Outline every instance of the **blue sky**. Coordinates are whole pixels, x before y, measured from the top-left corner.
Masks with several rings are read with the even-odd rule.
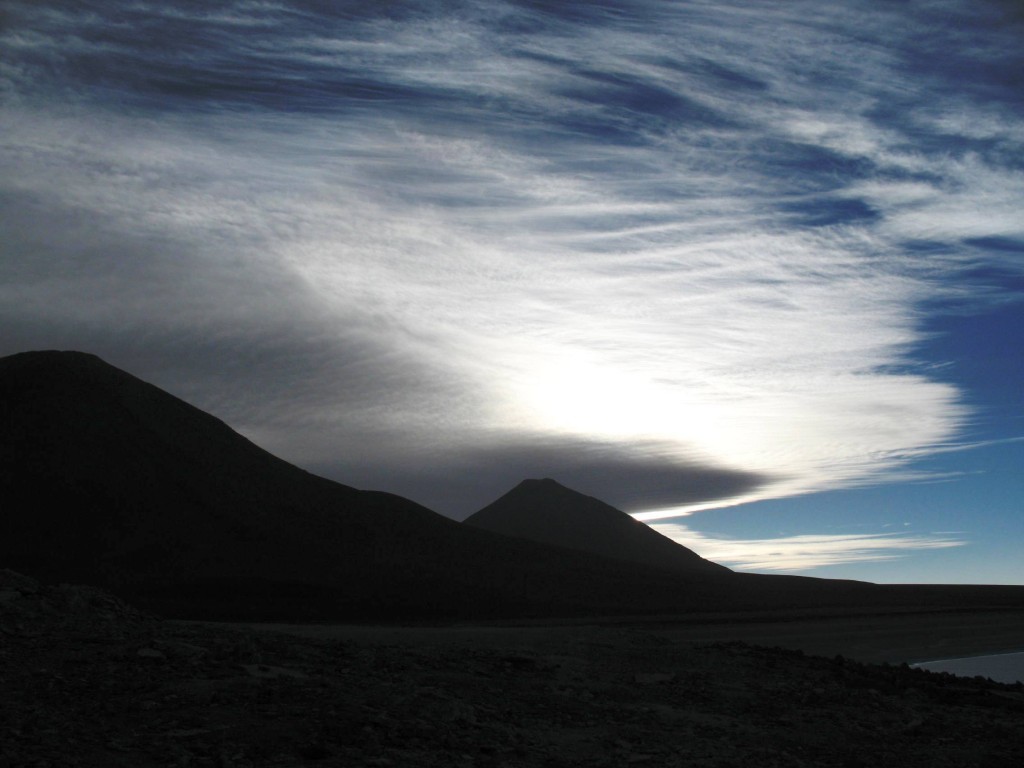
[[[42,348],[84,348],[197,404],[283,458],[353,486],[388,489],[461,519],[527,477],[548,476],[628,510],[704,555],[737,568],[878,580],[1024,583],[1022,541],[1024,258],[1024,16],[1013,2],[911,2],[326,3],[290,1],[29,3],[7,2],[0,43],[0,354]]]

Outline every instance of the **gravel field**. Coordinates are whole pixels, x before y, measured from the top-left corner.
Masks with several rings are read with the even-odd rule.
[[[665,626],[287,628],[163,621],[140,613],[105,592],[83,587],[41,587],[29,579],[9,577],[0,590],[0,766],[428,766],[958,766],[1018,766],[1024,763],[1024,691],[1022,687],[929,673],[900,665],[876,665],[736,642],[696,642]]]

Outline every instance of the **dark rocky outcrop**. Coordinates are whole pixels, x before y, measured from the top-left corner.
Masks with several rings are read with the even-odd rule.
[[[8,569],[0,569],[0,636],[36,637],[44,635],[72,640],[87,637],[98,638],[122,634],[125,628],[154,622],[156,617],[138,609],[105,590],[94,587],[68,584],[44,585],[32,578]]]

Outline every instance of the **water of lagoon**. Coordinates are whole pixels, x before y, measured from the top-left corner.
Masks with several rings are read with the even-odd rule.
[[[937,672],[948,672],[959,676],[972,677],[980,675],[998,682],[1011,683],[1024,680],[1024,652],[922,662],[912,665],[918,667]]]

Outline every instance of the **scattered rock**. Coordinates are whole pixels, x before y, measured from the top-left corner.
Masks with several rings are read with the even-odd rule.
[[[157,649],[163,652],[165,656],[175,660],[196,661],[208,653],[208,649],[204,647],[188,643],[164,640],[157,640],[154,645]]]
[[[658,673],[638,673],[634,675],[634,680],[637,684],[646,685],[671,682],[675,679],[674,673],[656,672]]]
[[[240,666],[252,677],[263,679],[291,678],[304,680],[309,676],[300,671],[279,666],[274,666],[262,664],[244,664]]]

